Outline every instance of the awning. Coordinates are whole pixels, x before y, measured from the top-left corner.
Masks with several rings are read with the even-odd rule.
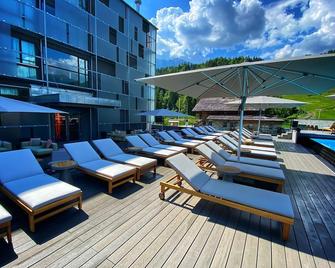
[[[62,111],[30,103],[17,100],[3,97],[0,96],[0,112],[3,113],[45,113],[49,114],[56,113],[67,113]]]

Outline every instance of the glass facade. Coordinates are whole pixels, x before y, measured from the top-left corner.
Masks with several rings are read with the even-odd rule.
[[[32,85],[87,92],[97,98],[119,100],[121,107],[116,109],[102,108],[96,108],[91,115],[96,123],[93,127],[99,136],[102,131],[106,132],[116,129],[127,130],[146,127],[142,116],[136,115],[140,112],[154,108],[154,87],[137,83],[134,79],[155,74],[156,54],[156,28],[123,1],[118,0],[7,0],[1,3],[0,8],[0,67],[0,82],[7,88],[19,84],[29,92]],[[85,109],[84,105],[81,110]]]

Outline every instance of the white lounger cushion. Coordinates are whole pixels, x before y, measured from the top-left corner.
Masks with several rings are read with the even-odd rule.
[[[158,156],[160,155],[168,157],[171,156],[175,155],[177,152],[178,154],[178,152],[170,150],[165,149],[161,149],[152,147],[147,147],[149,148],[143,148],[142,152],[143,152],[154,155]]]
[[[11,215],[5,208],[0,205],[0,224],[2,224],[8,222],[12,220],[12,216]]]
[[[128,164],[139,167],[143,167],[149,165],[155,165],[157,162],[157,160],[155,159],[139,156],[128,154],[122,153],[124,154],[120,154],[109,157],[107,157],[107,159],[115,162]]]
[[[4,186],[6,189],[21,200],[31,208],[33,209],[37,209],[54,202],[65,198],[71,195],[82,192],[80,189],[71,185],[46,174],[39,174],[31,177],[27,177],[6,183]]]
[[[105,158],[114,156],[115,155],[122,154],[124,153],[120,147],[111,139],[109,138],[105,138],[107,139],[92,140],[93,144],[97,147],[100,152]]]
[[[250,145],[243,145],[242,143],[241,148],[253,150],[256,150],[270,152],[275,152],[275,148],[265,147]],[[238,146],[238,141],[237,141],[233,138],[228,135],[223,135],[224,139],[225,138],[236,146]]]
[[[163,131],[159,132],[158,133],[163,140],[168,142],[171,141],[171,143],[178,145],[186,146],[189,147],[193,147],[193,148],[198,145],[195,143],[189,142],[191,141],[186,141],[176,140],[170,136],[167,132]]]
[[[174,168],[178,175],[179,175],[187,181],[194,190],[199,191],[210,179],[211,178],[198,167],[186,156],[182,154],[179,154],[174,156],[167,159],[166,162],[173,168]]]
[[[259,146],[263,146],[274,147],[274,143],[271,141],[266,141],[256,140],[252,140],[253,144],[251,145]],[[238,141],[239,138],[239,133],[235,131],[231,133]],[[245,142],[247,141],[247,138],[246,140],[242,134],[242,141]]]
[[[84,163],[102,159],[87,141],[83,141],[85,142],[80,142],[64,144],[64,146],[67,151],[70,155],[74,161],[76,161],[78,165],[80,165]]]
[[[191,128],[187,128],[188,132],[192,135],[194,135],[194,137],[198,137],[206,140],[212,140],[217,138],[217,136],[209,135],[200,135],[198,134],[193,130]]]
[[[227,152],[217,144],[212,141],[209,141],[205,143],[213,150],[226,160],[226,161],[239,162],[246,164],[256,165],[261,166],[275,168],[279,169],[281,168],[279,163],[274,161],[268,160],[259,159],[247,157],[240,157],[240,159],[238,159],[238,157],[234,155],[232,155]]]
[[[220,176],[225,173],[221,170],[226,166],[231,166],[240,169],[241,173],[246,174],[253,175],[261,177],[269,178],[282,181],[286,179],[283,172],[281,169],[265,167],[247,164],[236,162],[226,161],[217,153],[211,149],[211,148],[204,144],[205,145],[199,145],[196,149],[200,154],[209,160],[209,162],[213,163],[216,167]]]
[[[131,166],[115,163],[105,160],[97,160],[95,161],[87,162],[80,165],[80,167],[81,167],[95,173],[103,175],[115,179],[119,177],[123,177],[126,173],[133,171],[134,173],[136,172],[136,168]]]
[[[135,135],[131,136],[126,136],[126,140],[130,143],[131,143],[132,146],[144,148],[149,147],[149,145],[144,142],[141,138]]]
[[[19,150],[11,151],[0,153],[0,183],[2,184],[19,179],[36,175],[40,174],[44,174],[42,169],[38,162],[35,158],[30,149],[23,149]]]
[[[162,149],[173,150],[171,151],[181,152],[185,152],[188,150],[182,147],[169,145],[160,144],[151,134],[140,134],[139,136],[151,147]]]
[[[210,179],[200,190],[200,192],[217,197],[230,201],[258,209],[277,214],[291,218],[294,218],[294,215],[292,205],[289,196],[285,194],[259,189],[252,187],[246,186],[224,181]]]

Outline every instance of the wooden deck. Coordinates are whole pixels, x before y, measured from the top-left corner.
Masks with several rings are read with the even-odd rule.
[[[29,233],[26,219],[19,210],[2,196],[0,201],[14,216],[13,250],[8,247],[4,241],[0,241],[0,266],[73,267],[130,267],[177,267],[268,267],[335,267],[335,181],[334,172],[321,161],[318,156],[312,154],[301,146],[278,141],[277,146],[280,152],[279,157],[285,166],[284,171],[287,177],[285,190],[291,197],[296,217],[296,221],[290,235],[289,242],[283,243],[280,239],[279,224],[263,218],[234,210],[185,195],[178,195],[167,191],[167,202],[158,199],[159,182],[162,178],[173,174],[171,169],[160,166],[156,180],[148,176],[143,181],[137,184],[128,183],[116,189],[112,196],[106,194],[106,185],[101,181],[87,178],[82,175],[75,175],[72,183],[82,188],[84,193],[83,213],[72,209],[37,225],[36,234]]]

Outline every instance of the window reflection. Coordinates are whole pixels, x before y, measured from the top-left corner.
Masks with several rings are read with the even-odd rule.
[[[48,61],[49,81],[73,85],[87,87],[89,82],[88,71],[88,61],[73,55],[50,48],[48,48]]]
[[[17,76],[23,78],[25,78],[36,79],[37,77],[36,55],[35,46],[33,43],[20,39],[14,37],[12,40],[13,49],[16,53],[17,71]]]

